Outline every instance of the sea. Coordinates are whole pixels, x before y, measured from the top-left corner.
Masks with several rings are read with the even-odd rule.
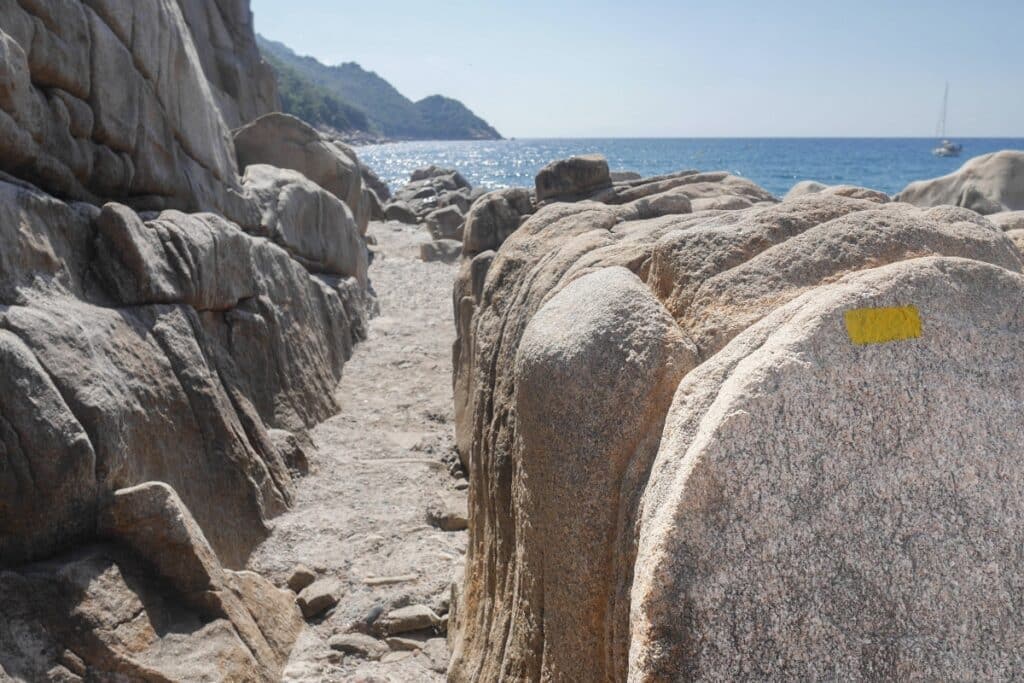
[[[981,138],[957,139],[964,147],[961,158],[934,157],[931,151],[940,141],[928,138],[771,138],[575,139],[512,139],[497,141],[426,141],[390,143],[358,147],[359,157],[395,190],[405,184],[414,169],[432,164],[458,169],[473,185],[493,189],[512,186],[532,187],[535,174],[550,161],[580,154],[601,153],[608,159],[612,171],[633,171],[645,176],[684,170],[725,171],[750,179],[781,198],[796,182],[809,179],[828,184],[852,184],[895,194],[912,181],[940,176],[954,171],[972,157],[1004,149],[1024,150],[1024,138]]]

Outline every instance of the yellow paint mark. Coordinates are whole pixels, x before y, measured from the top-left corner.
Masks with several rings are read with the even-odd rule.
[[[902,306],[904,307],[868,308],[845,311],[845,323],[850,340],[857,345],[866,345],[917,338],[921,336],[922,325],[918,310],[915,306]]]

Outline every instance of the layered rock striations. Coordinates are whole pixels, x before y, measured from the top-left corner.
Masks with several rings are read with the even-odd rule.
[[[973,211],[951,207],[921,209],[860,191],[814,192],[779,203],[750,182],[722,174],[684,173],[612,184],[585,201],[550,201],[522,222],[501,195],[476,202],[465,234],[474,236],[454,291],[459,339],[454,352],[458,446],[471,480],[469,554],[451,619],[452,680],[650,680],[890,677],[1014,677],[1022,668],[1012,657],[1020,632],[1002,598],[1022,575],[1011,529],[1024,508],[1013,493],[1020,475],[1011,455],[1024,446],[1015,408],[1023,396],[1019,298],[1024,289],[1021,255],[1006,234]]]
[[[363,338],[370,308],[361,167],[354,154],[337,151],[335,184],[285,168],[250,163],[241,177],[229,128],[273,107],[273,92],[256,53],[248,2],[135,1],[0,2],[0,335],[0,602],[0,677],[20,680],[277,681],[302,622],[293,595],[240,568],[293,496],[294,450],[308,429],[337,411],[333,392],[355,343]]]

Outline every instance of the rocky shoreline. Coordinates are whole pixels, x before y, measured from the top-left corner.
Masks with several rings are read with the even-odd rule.
[[[598,154],[551,161],[528,188],[477,189],[456,169],[428,166],[392,191],[342,139],[278,111],[274,78],[259,57],[247,1],[67,2],[0,3],[0,527],[0,681],[613,680],[927,678],[1020,678],[1014,594],[1024,577],[1018,533],[1024,512],[1019,406],[1024,402],[1024,152],[1005,151],[973,159],[949,176],[914,183],[894,197],[873,189],[800,182],[781,200],[749,180],[725,172],[686,170],[648,178],[612,170]]]

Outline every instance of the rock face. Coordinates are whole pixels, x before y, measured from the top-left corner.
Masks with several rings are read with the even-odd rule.
[[[237,219],[241,215],[236,169],[228,132],[178,1],[164,0],[142,3],[124,0],[85,3],[69,0],[62,2],[3,3],[0,7],[0,162],[0,169],[32,182],[54,195],[93,202],[114,199],[145,209],[215,210]]]
[[[272,69],[261,57],[254,35],[252,14],[248,3],[235,0],[178,0],[178,4],[189,29],[207,80],[210,84],[226,124],[234,129],[263,115],[280,109],[276,78]]]
[[[607,160],[601,155],[582,155],[550,163],[541,170],[536,177],[536,194],[538,202],[561,197],[578,198],[611,186],[612,181]]]
[[[244,170],[255,164],[264,164],[297,171],[345,203],[359,220],[360,235],[365,233],[369,217],[368,207],[364,207],[363,185],[361,167],[355,153],[343,143],[324,137],[310,126],[295,117],[279,113],[270,113],[235,131],[234,138],[239,167]]]
[[[724,173],[701,173],[697,171],[683,171],[654,177],[626,180],[598,190],[583,201],[558,207],[550,206],[543,216],[536,215],[533,197],[526,189],[515,188],[489,193],[476,201],[468,214],[463,247],[464,261],[454,289],[453,299],[458,337],[453,349],[456,423],[456,438],[462,465],[468,469],[472,419],[470,403],[473,399],[475,364],[474,312],[481,302],[485,281],[496,250],[517,230],[532,223],[536,230],[556,225],[566,225],[573,234],[586,228],[589,220],[600,229],[610,230],[616,223],[623,223],[623,231],[641,225],[659,235],[673,227],[685,225],[696,203],[717,204],[722,215],[707,216],[707,221],[730,225],[736,218],[733,209],[747,209],[757,204],[772,205],[778,201],[768,192],[747,180]],[[624,256],[621,265],[649,267],[650,244],[641,248],[632,246],[628,257]],[[647,233],[641,230],[636,239],[626,238],[625,242],[632,244],[647,239]],[[648,223],[637,223],[656,218],[664,220]],[[531,251],[531,259],[544,248],[539,246],[537,252]]]
[[[1011,586],[1019,570],[1009,551],[1015,541],[1003,536],[966,549],[1024,509],[1010,501],[1017,475],[998,477],[1024,439],[1013,424],[1024,375],[1010,368],[1024,343],[1019,333],[1020,254],[1002,231],[977,214],[958,208],[921,209],[823,191],[779,203],[748,181],[727,175],[690,172],[617,184],[599,194],[606,200],[551,204],[533,214],[499,246],[465,260],[454,292],[459,336],[454,353],[457,443],[470,477],[470,539],[465,581],[453,602],[450,680],[671,680],[769,678],[899,677],[917,671],[983,677],[987,665],[1012,678],[1014,667],[995,653],[1012,650],[1016,634],[991,582]],[[690,208],[707,199],[743,198],[748,208],[657,214],[650,200],[664,195],[685,197]],[[975,618],[992,624],[993,642],[955,626]],[[1011,373],[994,406],[983,394],[1003,371]],[[961,533],[943,509],[976,510]],[[920,635],[911,648],[884,635],[909,630]],[[971,351],[972,342],[992,335],[993,354]],[[929,603],[919,627],[907,606]],[[989,571],[1008,566],[1007,585]],[[956,642],[952,660],[943,643]]]
[[[354,217],[348,207],[339,199],[299,173],[266,165],[252,165],[247,168],[243,182],[246,193],[255,196],[262,213],[259,229],[252,232],[267,237],[287,250],[292,257],[312,272],[351,277],[365,285],[367,278],[367,252]]]
[[[958,171],[943,177],[911,183],[896,197],[897,201],[905,202],[924,207],[947,205],[964,207],[985,215],[1008,211],[1024,210],[1024,152],[1008,150],[976,157],[966,162]]]
[[[0,680],[277,681],[302,623],[293,595],[240,568],[267,532],[269,520],[291,504],[293,474],[303,471],[302,433],[338,410],[333,393],[355,342],[364,338],[369,306],[366,246],[358,227],[365,195],[357,160],[339,147],[324,144],[357,181],[344,200],[295,171],[252,165],[242,182],[225,119],[240,122],[272,106],[273,87],[262,78],[247,1],[0,1],[0,390],[0,525]]]
[[[770,315],[685,379],[679,387],[645,499],[633,593],[630,680],[767,677],[788,678],[1017,677],[1021,664],[1003,657],[1019,639],[1002,594],[1022,573],[1013,534],[991,534],[993,528],[1013,529],[1024,511],[1015,490],[1022,473],[1015,463],[1021,437],[1011,406],[1024,394],[1024,377],[1014,359],[1021,350],[1019,307],[1005,304],[1024,293],[1022,276],[974,260],[917,259],[862,273],[808,294]],[[852,343],[843,320],[852,311],[910,305],[920,313],[921,337],[865,347]],[[991,625],[985,632],[962,630],[962,624],[977,619]],[[971,340],[985,338],[986,352],[979,355]]]
[[[100,533],[114,543],[88,546],[56,559],[0,573],[0,595],[5,606],[5,617],[0,623],[0,672],[24,680],[276,681],[302,623],[288,592],[278,590],[259,575],[223,569],[199,528],[173,490],[165,484],[151,483],[117,492],[101,514]]]

